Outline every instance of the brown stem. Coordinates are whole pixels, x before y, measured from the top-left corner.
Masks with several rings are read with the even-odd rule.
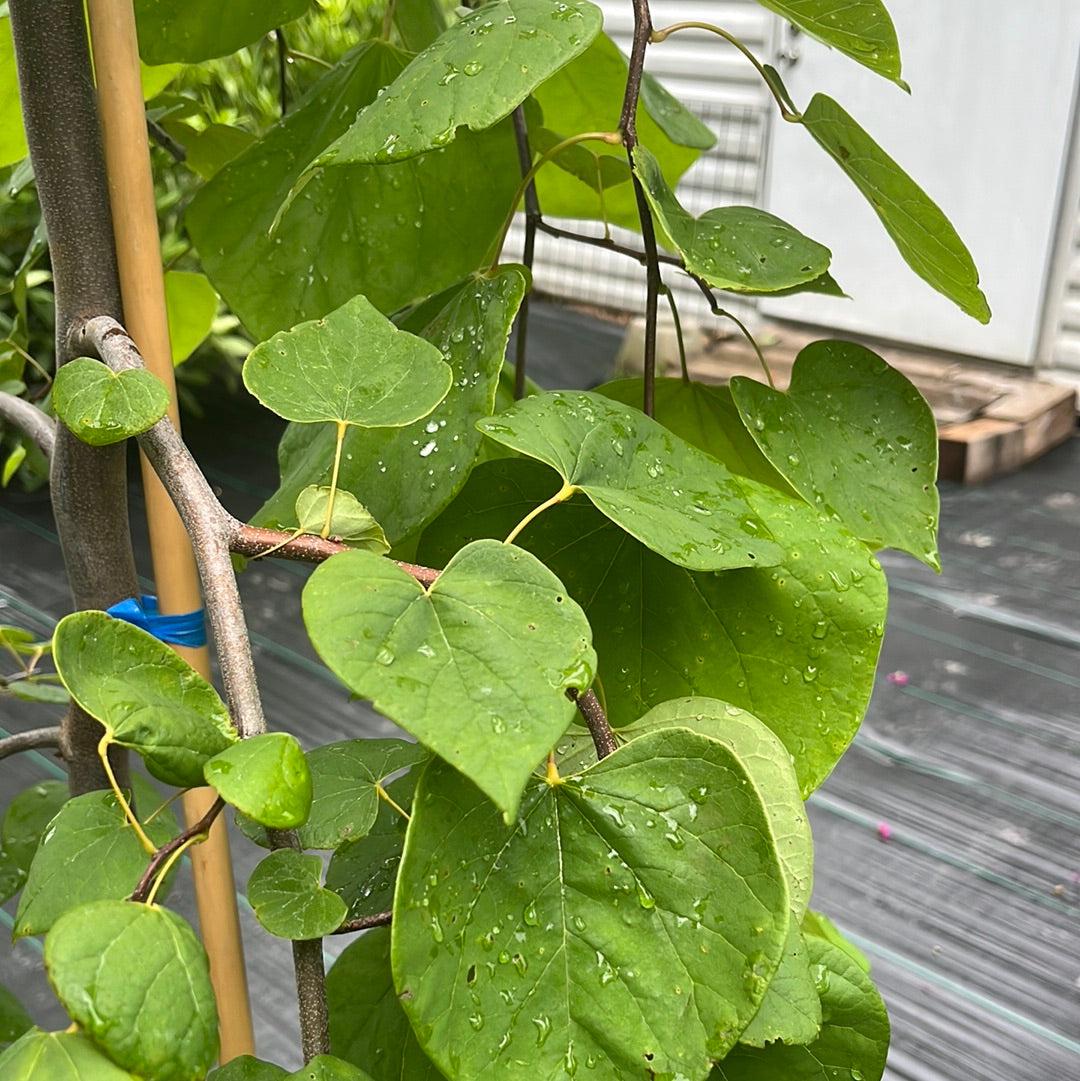
[[[541,219],[538,223],[538,230],[551,236],[597,247],[633,258],[643,266],[647,264],[647,256],[645,252],[619,244],[607,237],[596,237],[559,227]],[[676,257],[658,253],[657,258],[660,263],[674,266],[685,271],[684,263]]]
[[[361,917],[344,922],[333,934],[342,934],[353,933],[390,925],[392,921],[392,912],[388,911]]]
[[[308,940],[293,940],[292,945],[295,978],[297,987],[302,1049],[305,1064],[316,1056],[329,1053],[329,1027],[322,937]],[[274,850],[287,848],[299,851],[301,847],[295,831],[267,830],[270,845]]]
[[[618,746],[616,738],[608,722],[604,711],[595,692],[590,689],[582,693],[570,688],[566,693],[576,704],[592,736],[596,750],[598,759],[602,760],[616,750]]]
[[[79,355],[70,337],[73,326],[91,313],[121,314],[111,215],[82,0],[11,0],[9,7],[27,141],[49,243],[56,309],[56,357],[58,366]],[[61,426],[56,431],[51,463],[51,500],[75,609],[103,609],[138,592],[128,522],[125,446],[90,447]],[[102,730],[99,723],[73,704],[64,722],[62,745],[73,795],[109,786],[97,749]],[[126,777],[126,754],[115,752],[113,769],[122,779]]]
[[[514,398],[519,399],[525,396],[527,363],[527,339],[531,284],[531,279],[529,289],[525,292],[518,312],[516,329]],[[534,177],[530,180],[525,193],[525,235],[522,262],[531,273],[534,262],[536,236],[540,217],[540,208]],[[532,169],[533,159],[523,105],[514,109],[513,120],[520,167],[523,177],[527,177]]]
[[[13,734],[0,740],[0,761],[17,753],[51,747],[55,748],[59,747],[61,738],[61,726],[49,726],[30,730],[20,733]]]
[[[216,652],[230,710],[242,738],[264,733],[265,723],[242,605],[229,553],[229,541],[238,524],[221,505],[170,420],[166,417],[138,437],[140,446],[173,501],[189,535],[196,558],[215,641]],[[328,1028],[323,957],[320,940],[292,943],[305,1062],[316,1055],[328,1053]],[[99,357],[115,372],[143,367],[142,357],[125,330],[111,318],[92,318],[82,325],[80,340],[93,347]],[[300,848],[294,831],[269,831],[271,848]]]
[[[273,557],[300,562],[321,563],[338,553],[351,550],[350,546],[332,537],[325,538],[312,534],[302,534],[296,537],[289,533],[250,525],[230,518],[231,530],[228,540],[231,552],[248,557],[257,557],[273,550]],[[399,567],[425,586],[432,584],[440,574],[439,570],[401,561],[395,561]]]
[[[208,833],[213,823],[225,806],[225,801],[219,796],[210,807],[204,816],[155,852],[129,900],[136,902],[144,902],[149,895],[157,875],[172,854],[193,839]]]
[[[0,392],[0,419],[16,428],[33,441],[47,458],[51,458],[56,440],[56,424],[49,416],[26,400],[5,392]]]
[[[646,265],[646,297],[643,372],[643,411],[650,416],[655,412],[655,398],[657,312],[660,287],[659,257],[653,221],[643,188],[635,172],[633,152],[637,144],[636,117],[644,69],[645,53],[653,30],[648,0],[633,0],[634,18],[634,33],[620,123],[630,168],[644,246]]]
[[[296,940],[292,942],[294,969],[297,984],[302,1053],[305,1064],[320,1055],[327,1055],[330,1051],[328,1010],[326,994],[325,967],[322,938],[308,940]]]

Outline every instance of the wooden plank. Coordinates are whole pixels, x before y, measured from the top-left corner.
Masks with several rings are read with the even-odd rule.
[[[1014,422],[981,418],[961,424],[945,426],[939,430],[939,477],[967,484],[980,483],[1000,474],[1014,471],[1025,463],[1023,431],[1021,426]]]

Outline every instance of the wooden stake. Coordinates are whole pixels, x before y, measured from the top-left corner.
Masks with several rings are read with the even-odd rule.
[[[125,322],[149,369],[170,389],[170,417],[180,428],[166,309],[158,228],[132,0],[88,0],[91,35]],[[207,841],[190,849],[202,937],[208,954],[220,1021],[222,1063],[254,1051],[249,999],[225,816],[219,816]],[[164,487],[144,457],[142,471],[155,582],[162,614],[182,614],[203,606],[197,570],[188,536]],[[205,787],[185,794],[184,815],[189,825],[199,820],[213,801],[214,793]],[[209,655],[206,648],[175,648],[203,676],[210,677]]]

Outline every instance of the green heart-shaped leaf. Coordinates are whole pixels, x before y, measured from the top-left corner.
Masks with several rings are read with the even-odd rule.
[[[379,555],[387,553],[390,548],[382,528],[367,509],[350,492],[334,491],[334,499],[328,523],[327,516],[332,489],[327,486],[310,485],[302,490],[296,501],[297,527],[305,533],[319,534],[327,524],[329,535],[360,549]]]
[[[635,172],[640,180],[653,213],[659,225],[681,255],[686,268],[716,288],[736,292],[769,293],[787,290],[816,281],[826,274],[831,261],[830,251],[778,218],[754,207],[728,206],[710,210],[696,218],[684,209],[665,180],[658,161],[643,145],[634,150]]]
[[[757,0],[764,7],[775,12],[811,36],[840,51],[866,67],[907,89],[907,85],[901,78],[901,60],[898,40],[892,20],[882,0]]]
[[[41,837],[49,823],[68,799],[70,794],[68,785],[65,781],[53,780],[41,782],[23,790],[9,804],[4,816],[0,834],[3,850],[24,875],[29,868]]]
[[[257,339],[332,311],[359,293],[387,314],[452,285],[487,263],[492,243],[502,228],[521,178],[512,125],[508,120],[483,133],[461,132],[449,147],[396,164],[343,166],[318,172],[282,211],[282,207],[310,162],[351,125],[357,113],[402,71],[411,57],[383,41],[364,41],[316,84],[301,104],[253,146],[221,169],[196,195],[185,215],[187,229],[202,256],[204,273]],[[388,529],[382,510],[362,491],[359,495]]]
[[[810,936],[806,941],[810,970],[818,989],[822,1014],[821,1033],[807,1046],[790,1046],[777,1042],[763,1049],[739,1046],[714,1070],[711,1081],[774,1081],[777,1077],[789,1081],[832,1081],[837,1077],[861,1077],[865,1081],[879,1081],[883,1077],[890,1036],[890,1026],[884,1005],[870,978],[847,954],[826,942]]]
[[[458,552],[428,591],[392,562],[361,552],[339,553],[314,571],[303,593],[304,619],[316,650],[329,667],[352,689],[473,780],[512,819],[528,775],[570,724],[576,709],[565,692],[589,687],[596,664],[588,622],[556,577],[533,556],[513,546],[483,540]]]
[[[383,739],[343,740],[310,751],[308,758],[314,785],[314,796],[309,819],[299,833],[302,847],[315,849],[334,850],[344,843],[364,836],[375,823],[381,801],[377,792],[393,774],[427,760],[429,754],[422,746],[401,740]]]
[[[134,0],[141,56],[147,64],[192,63],[226,55],[254,42],[269,31],[302,16],[311,6],[310,0],[232,0],[224,5],[212,0]]]
[[[936,480],[938,445],[936,424],[930,407],[908,379],[867,348],[849,342],[821,341],[805,347],[795,360],[788,393],[781,393],[751,379],[736,377],[731,380],[731,395],[747,429],[769,461],[808,502],[839,520],[850,532],[874,547],[894,547],[908,552],[935,569],[940,569],[936,540],[939,504]]]
[[[19,1000],[6,987],[0,986],[0,1050],[16,1040],[33,1026],[33,1022]]]
[[[345,438],[339,476],[339,486],[355,495],[373,513],[394,544],[434,517],[464,485],[483,438],[474,426],[477,419],[491,415],[510,330],[527,286],[522,267],[501,267],[492,278],[469,279],[402,320],[404,327],[438,347],[454,372],[451,390],[429,416],[403,428],[349,429]],[[324,426],[290,425],[278,449],[282,480],[280,489],[255,516],[257,523],[284,528],[290,523],[293,504],[305,484],[327,484],[334,450],[334,431]]]
[[[371,916],[390,910],[393,904],[398,868],[402,855],[408,819],[386,801],[380,801],[375,821],[365,836],[343,844],[336,849],[327,868],[325,885],[344,899],[349,908],[348,919]],[[386,787],[396,806],[409,814],[419,771],[413,770]]]
[[[931,199],[839,104],[824,94],[816,94],[800,119],[813,137],[840,166],[873,207],[904,259],[916,274],[982,324],[992,317],[985,295],[979,287],[979,274],[971,255],[947,217]]]
[[[391,936],[388,928],[377,928],[365,934],[345,949],[328,972],[326,984],[331,1046],[334,1052],[351,1063],[367,1065],[375,1081],[442,1081],[443,1076],[422,1051],[394,989],[390,959]]]
[[[744,765],[758,789],[760,798],[769,820],[778,855],[786,877],[793,916],[797,924],[803,917],[812,891],[813,873],[813,841],[791,755],[778,737],[755,716],[735,706],[711,698],[689,697],[664,702],[652,709],[639,720],[619,730],[620,737],[629,740],[665,728],[685,728],[724,744]]]
[[[717,698],[750,711],[778,734],[793,757],[804,797],[830,773],[860,724],[872,691],[887,602],[887,589],[880,565],[861,542],[799,500],[785,499],[762,488],[753,500],[788,553],[780,566],[715,574],[690,572],[654,554],[611,524],[581,496],[543,513],[521,533],[519,541],[552,568],[583,607],[592,623],[609,717],[617,725],[630,724],[655,705],[690,694]],[[435,567],[463,545],[482,537],[503,536],[530,510],[558,489],[559,480],[545,467],[519,459],[506,459],[479,466],[455,503],[423,534],[418,559]]]
[[[630,534],[671,561],[693,569],[712,570],[777,564],[783,554],[746,498],[751,484],[732,475],[725,466],[694,448],[639,411],[588,392],[554,392],[526,398],[496,417],[478,422],[478,429],[497,442],[557,469],[567,487],[583,492],[604,514]]]
[[[435,762],[420,781],[401,870],[392,926],[395,985],[424,1049],[452,1081],[552,1077],[601,1061],[611,1076],[682,1076],[701,1081],[751,1020],[779,963],[788,929],[789,898],[764,810],[744,768],[727,747],[685,730],[675,728],[638,738],[582,773],[553,783],[533,778],[511,834],[471,783]]]
[[[146,868],[148,856],[112,793],[97,791],[72,798],[63,805],[42,837],[31,864],[26,884],[20,896],[13,931],[15,937],[45,933],[66,911],[94,901],[125,898],[131,894]],[[168,815],[161,815],[144,827],[154,844],[163,845],[177,834],[175,819]]]
[[[83,611],[64,617],[54,632],[54,662],[74,701],[109,730],[115,742],[140,753],[150,773],[163,782],[180,787],[201,786],[205,762],[238,739],[226,707],[215,689],[168,646],[139,628],[101,612]]]
[[[169,393],[159,379],[146,370],[138,369],[114,373],[101,362],[88,358],[77,358],[59,367],[55,377],[51,401],[57,415],[80,440],[94,446],[110,445],[144,432],[165,415],[169,405]]]
[[[347,905],[338,895],[322,886],[322,860],[317,856],[304,854],[291,849],[283,849],[271,853],[256,866],[248,880],[247,897],[259,922],[270,934],[287,939],[305,940],[323,937],[336,931],[346,917]]]
[[[312,778],[305,755],[295,738],[287,733],[275,732],[254,736],[234,744],[207,761],[204,768],[205,781],[227,802],[255,821],[273,829],[291,829],[301,825],[307,820],[312,804]]]
[[[30,1030],[0,1055],[0,1076],[6,1081],[107,1081],[141,1081],[105,1057],[84,1034],[72,1032],[45,1032],[36,1028]]]
[[[360,112],[351,128],[317,160],[320,165],[399,161],[451,143],[461,125],[476,131],[488,128],[511,113],[541,83],[585,49],[600,30],[603,19],[600,9],[588,0],[497,0],[463,16],[410,63],[383,94]]]
[[[245,362],[242,376],[249,391],[271,410],[286,419],[301,423],[339,423],[363,427],[402,426],[428,415],[445,396],[451,384],[451,371],[436,347],[413,335],[399,330],[363,296],[356,296],[328,315],[277,334],[253,349]]]
[[[108,899],[70,910],[54,924],[45,941],[44,959],[51,986],[74,1021],[119,1065],[150,1081],[191,1081],[203,1077],[218,1055],[218,1021],[206,954],[194,931],[181,917],[160,906]]]
[[[804,1045],[812,1043],[820,1034],[822,1019],[822,1009],[816,985],[811,973],[807,947],[803,939],[798,921],[793,917],[780,965],[753,1020],[740,1037],[740,1044],[752,1047],[762,1048],[776,1041],[791,1045]]]

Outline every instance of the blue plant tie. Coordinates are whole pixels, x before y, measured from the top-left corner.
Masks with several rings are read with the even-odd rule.
[[[206,645],[205,610],[201,608],[193,612],[175,615],[160,615],[157,597],[153,595],[142,595],[138,598],[126,598],[107,609],[107,614],[143,629],[164,643],[193,648]]]

